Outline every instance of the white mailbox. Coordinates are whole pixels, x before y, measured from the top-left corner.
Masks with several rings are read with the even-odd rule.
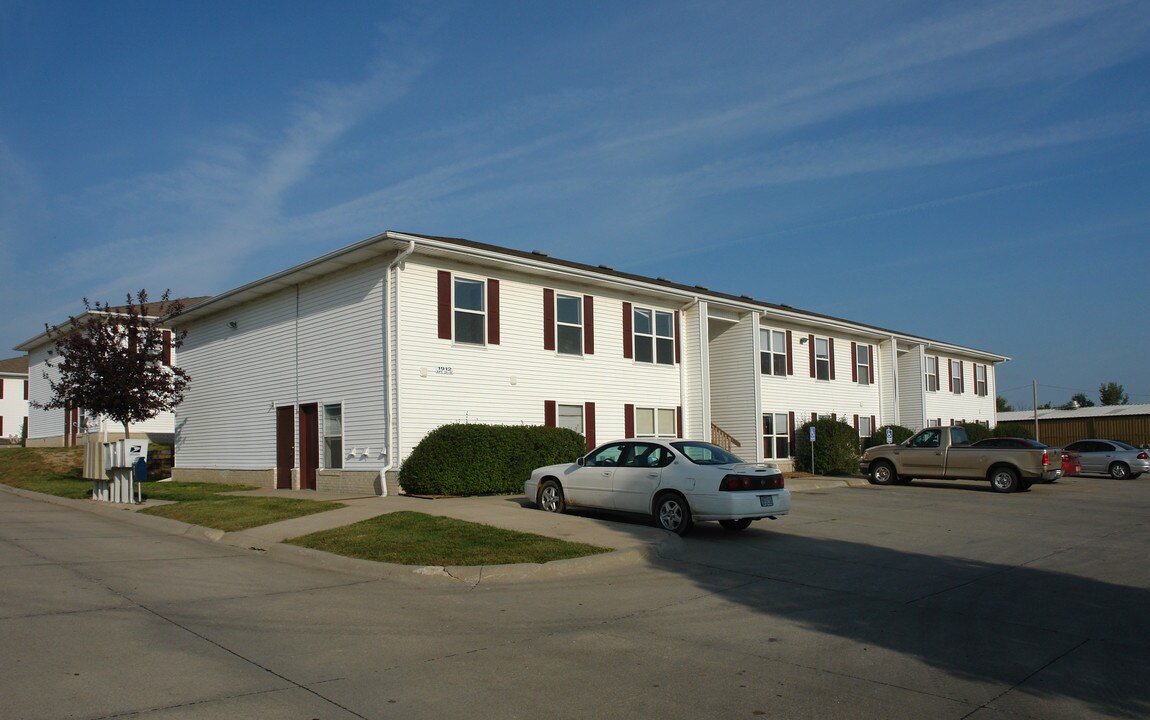
[[[146,462],[149,440],[127,439],[111,442],[103,443],[104,470],[107,480],[98,479],[94,480],[93,499],[110,502],[127,503],[135,502],[133,490],[133,471],[137,462],[142,458]]]

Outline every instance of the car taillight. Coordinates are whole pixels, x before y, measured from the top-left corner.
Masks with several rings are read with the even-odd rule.
[[[1147,452],[1142,452],[1137,455],[1137,459],[1141,460],[1145,460],[1150,459],[1150,454],[1149,456]]]
[[[784,489],[784,479],[781,474],[771,475],[753,475],[731,474],[724,477],[720,484],[720,491],[751,491]]]
[[[1043,453],[1042,463],[1045,467],[1048,465],[1050,461],[1048,452],[1045,449]]]

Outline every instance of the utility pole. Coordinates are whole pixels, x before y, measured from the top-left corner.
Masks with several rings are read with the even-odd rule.
[[[1039,432],[1037,396],[1037,385],[1036,380],[1032,380],[1033,408],[1034,436],[1036,441],[1040,441]]]

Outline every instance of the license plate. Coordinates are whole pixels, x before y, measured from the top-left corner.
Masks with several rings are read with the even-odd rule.
[[[773,496],[759,496],[760,502],[761,507],[773,507],[774,505]]]

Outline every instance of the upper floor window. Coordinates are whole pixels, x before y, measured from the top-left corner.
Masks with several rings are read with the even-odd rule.
[[[438,274],[438,336],[442,339],[452,339],[458,343],[481,345],[499,345],[499,281],[495,279],[480,280],[454,276],[450,272],[440,270]]]
[[[778,376],[786,376],[788,372],[788,354],[789,346],[787,342],[787,334],[781,331],[776,330],[760,329],[760,359],[761,373]]]
[[[814,355],[815,377],[820,380],[828,380],[832,379],[831,366],[831,347],[829,338],[814,338]]]
[[[959,360],[950,360],[950,389],[955,394],[962,394],[964,391],[964,375],[963,362]]]
[[[639,362],[673,365],[675,361],[674,328],[674,315],[670,312],[641,308],[634,308],[634,359]]]
[[[939,377],[938,358],[934,356],[926,356],[925,381],[925,387],[927,391],[935,391],[939,390]]]
[[[988,396],[987,369],[986,365],[977,364],[974,366],[975,384],[975,393],[980,396]]]
[[[560,354],[583,355],[583,332],[582,297],[563,295],[556,295],[556,313],[557,349]]]
[[[854,346],[855,362],[855,378],[858,383],[864,385],[869,385],[872,381],[872,362],[871,345],[859,344]]]

